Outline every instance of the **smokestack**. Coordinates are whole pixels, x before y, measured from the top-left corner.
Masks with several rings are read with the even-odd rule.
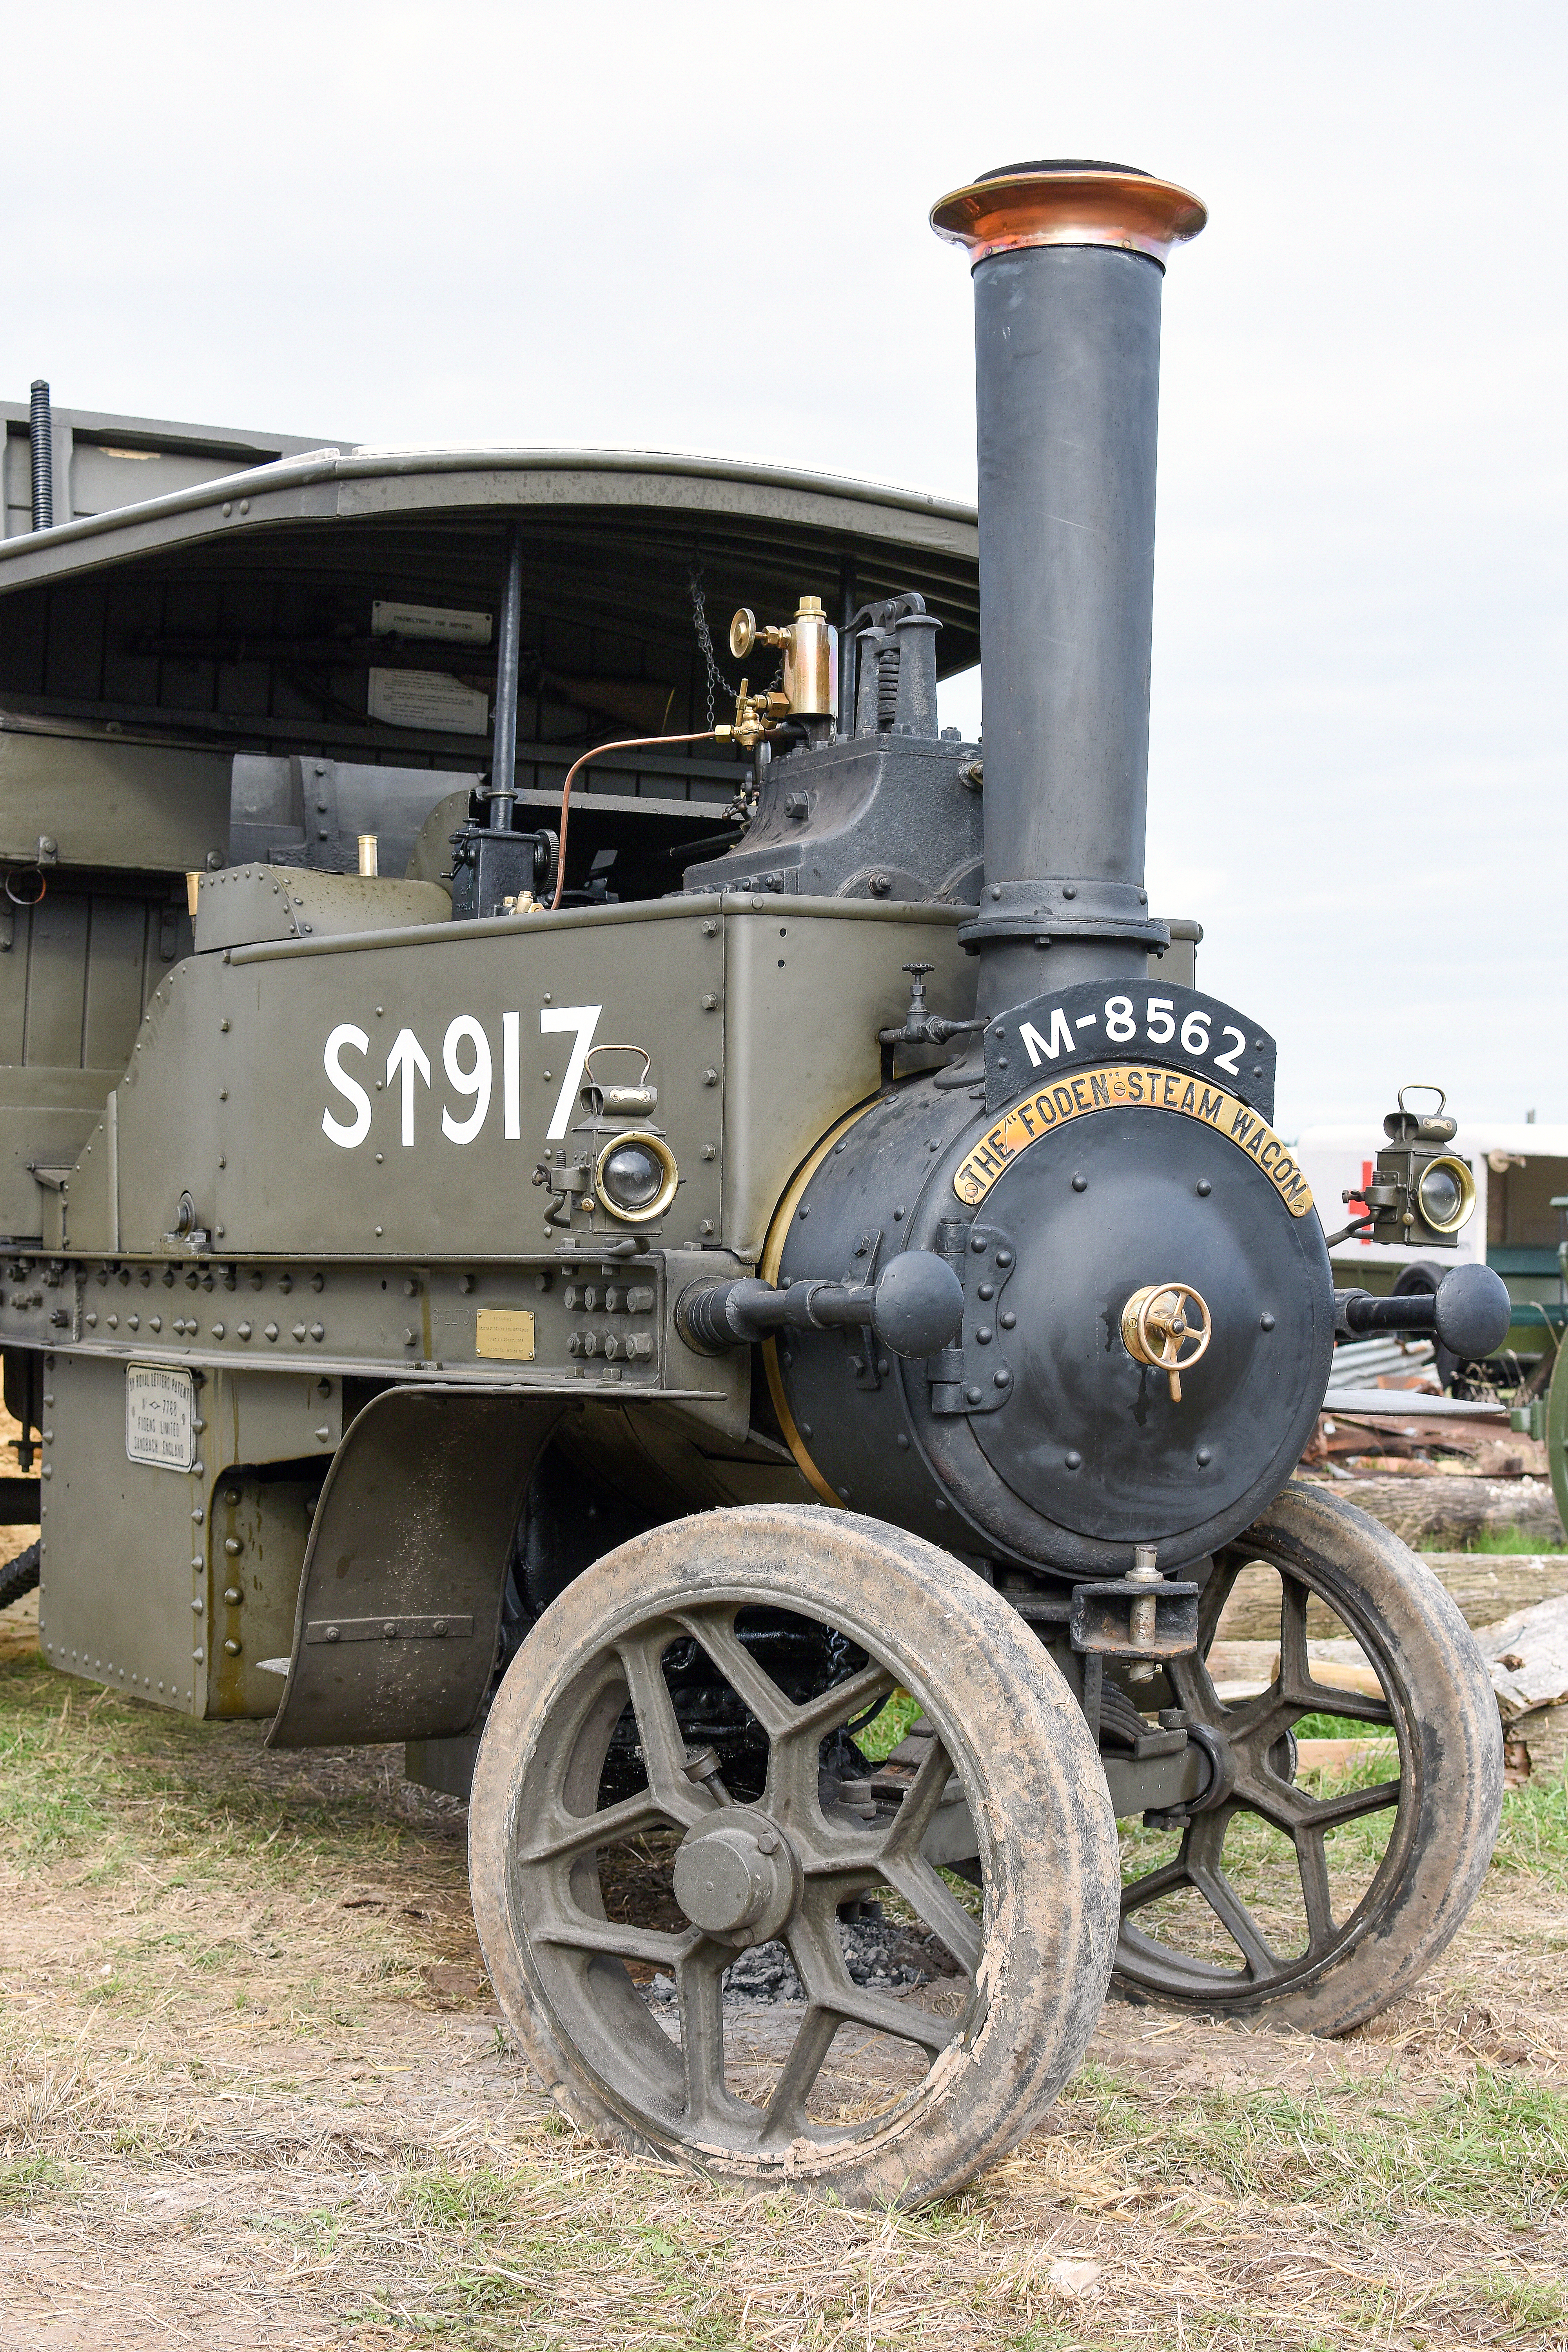
[[[35,531],[52,528],[52,426],[49,383],[44,380],[35,380],[31,384],[30,433],[32,527]]]
[[[1103,163],[1060,160],[1006,167],[941,200],[930,215],[935,231],[971,252],[975,298],[980,539],[980,605],[984,717],[984,884],[979,917],[959,937],[983,952],[978,1009],[985,1014],[1083,979],[1134,979],[1169,936],[1148,914],[1144,874],[1161,296],[1165,256],[1205,226],[1206,210],[1189,192],[1135,170]]]

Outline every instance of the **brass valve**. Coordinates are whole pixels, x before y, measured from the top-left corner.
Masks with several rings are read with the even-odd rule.
[[[1205,1352],[1212,1336],[1212,1318],[1205,1301],[1189,1285],[1168,1283],[1145,1286],[1131,1295],[1123,1308],[1121,1320],[1121,1337],[1129,1353],[1136,1361],[1166,1373],[1173,1402],[1182,1402],[1181,1370],[1192,1368]],[[1184,1357],[1181,1350],[1191,1340],[1193,1352]],[[1199,1320],[1193,1321],[1194,1308]]]
[[[735,742],[749,751],[760,740],[774,732],[781,720],[789,715],[791,707],[785,694],[774,690],[751,694],[748,680],[743,677],[737,696],[734,722],[714,727],[715,740]]]
[[[743,661],[757,645],[776,648],[784,653],[783,693],[786,713],[800,717],[829,717],[836,713],[837,698],[837,634],[827,623],[821,597],[802,594],[795,618],[789,625],[759,626],[752,611],[742,607],[731,619],[729,640],[732,657]]]

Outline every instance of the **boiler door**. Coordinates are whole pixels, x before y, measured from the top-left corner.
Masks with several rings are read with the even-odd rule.
[[[1143,1109],[1107,1109],[1042,1139],[1021,1154],[990,1191],[977,1222],[1007,1232],[1017,1259],[996,1305],[1016,1319],[992,1342],[1015,1376],[1005,1405],[970,1416],[974,1435],[999,1477],[1043,1516],[1085,1537],[1151,1541],[1210,1519],[1237,1503],[1266,1474],[1284,1486],[1315,1423],[1331,1348],[1331,1296],[1321,1230],[1315,1213],[1294,1218],[1265,1175],[1227,1139],[1192,1118]],[[1164,1373],[1138,1363],[1124,1346],[1121,1323],[1127,1300],[1147,1285],[1178,1283],[1199,1294],[1213,1320],[1208,1349],[1182,1376],[1179,1402]]]

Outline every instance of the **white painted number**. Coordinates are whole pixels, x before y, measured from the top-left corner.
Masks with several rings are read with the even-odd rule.
[[[1062,1050],[1075,1045],[1073,1031],[1060,1007],[1053,1008],[1048,1038],[1030,1023],[1023,1023],[1018,1033],[1033,1067],[1038,1068],[1043,1058],[1053,1063]],[[1108,1038],[1118,1045],[1131,1043],[1137,1034],[1137,1009],[1131,997],[1116,994],[1104,1002],[1103,1012]],[[1167,1045],[1176,1037],[1175,1000],[1149,996],[1143,1006],[1148,1041],[1156,1045]],[[1194,1058],[1210,1053],[1212,1013],[1203,1006],[1186,1012],[1180,1025],[1180,1043],[1184,1053]],[[1235,1079],[1239,1076],[1239,1058],[1247,1043],[1242,1030],[1228,1025],[1222,1032],[1227,1051],[1214,1054],[1215,1066]],[[1092,1013],[1078,1017],[1078,1029],[1096,1025],[1098,1017]]]
[[[467,1120],[458,1120],[444,1108],[442,1117],[443,1132],[451,1139],[465,1146],[479,1134],[489,1110],[492,1081],[491,1049],[482,1026],[474,1016],[464,1014],[454,1017],[447,1031],[442,1053],[447,1078],[458,1094],[476,1097],[476,1108]],[[475,1058],[471,1068],[465,1071],[459,1060],[458,1047],[466,1040],[471,1044]]]
[[[503,1107],[503,1132],[506,1140],[521,1139],[521,1123],[519,1047],[520,1013],[514,1010],[502,1015]]]
[[[542,1034],[576,1031],[576,1041],[569,1055],[564,1079],[547,1135],[552,1141],[566,1136],[587,1053],[591,1047],[602,1009],[601,1005],[542,1009],[540,1017]]]
[[[415,1141],[415,1078],[416,1071],[428,1089],[431,1076],[430,1064],[412,1029],[405,1027],[399,1032],[387,1062],[386,1078],[389,1087],[399,1072],[402,1079],[402,1145],[411,1149]]]
[[[323,1110],[322,1131],[335,1143],[345,1149],[353,1149],[363,1140],[371,1125],[372,1105],[365,1088],[342,1070],[340,1056],[343,1048],[350,1045],[362,1055],[368,1053],[370,1038],[353,1024],[342,1024],[331,1031],[324,1047],[324,1066],[329,1083],[356,1108],[353,1120],[344,1123],[336,1118],[330,1108]]]
[[[1227,1054],[1215,1055],[1215,1066],[1223,1069],[1234,1076],[1238,1075],[1238,1057],[1246,1045],[1245,1034],[1232,1026],[1226,1026],[1224,1035],[1226,1040],[1235,1039],[1235,1045]]]
[[[474,1141],[485,1127],[494,1091],[495,1067],[491,1040],[481,1020],[462,1013],[450,1021],[442,1042],[441,1057],[447,1081],[460,1101],[472,1105],[465,1116],[445,1106],[440,1118],[443,1135],[462,1146]],[[353,1115],[341,1118],[330,1106],[322,1113],[322,1131],[335,1145],[350,1150],[365,1141],[373,1123],[373,1100],[365,1086],[344,1068],[342,1057],[347,1050],[367,1056],[371,1040],[359,1025],[346,1022],[331,1029],[322,1054],[327,1081]],[[585,1064],[603,1010],[600,1005],[546,1008],[539,1014],[542,1037],[565,1032],[574,1035],[548,1134],[552,1141],[565,1137],[574,1115]],[[414,1149],[416,1130],[416,1084],[432,1088],[432,1063],[412,1026],[398,1030],[385,1064],[385,1087],[399,1094],[403,1148]],[[522,1133],[521,1013],[513,1010],[500,1014],[502,1134],[506,1141],[520,1141]],[[1057,1011],[1048,1046],[1030,1029],[1024,1034],[1036,1064],[1040,1045],[1051,1058],[1074,1041],[1060,1011]]]

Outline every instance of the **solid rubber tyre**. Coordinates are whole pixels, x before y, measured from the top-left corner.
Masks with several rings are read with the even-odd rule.
[[[581,1575],[543,1613],[503,1679],[483,1734],[470,1800],[470,1884],[481,1946],[500,2007],[546,2088],[577,2126],[634,2149],[742,2180],[815,2183],[848,2204],[928,2199],[953,2191],[1035,2126],[1080,2061],[1100,2014],[1115,1941],[1119,1868],[1114,1821],[1097,1751],[1068,1686],[1030,1629],[987,1584],[933,1545],[873,1520],[821,1508],[773,1506],[719,1510],[671,1522],[621,1546]],[[611,2081],[618,2052],[596,2063],[565,2029],[547,1948],[520,1896],[546,1777],[565,1742],[568,1711],[605,1655],[640,1637],[656,1658],[664,1622],[721,1620],[732,1605],[784,1608],[837,1627],[918,1700],[946,1750],[940,1783],[957,1774],[978,1831],[985,1891],[963,2022],[917,2087],[889,2113],[822,2145],[801,2134],[784,2147],[723,2146]],[[639,2016],[617,1988],[626,2031],[636,2037]],[[595,1721],[607,1722],[617,1701],[611,1687]],[[564,1818],[588,1820],[581,1803]]]

